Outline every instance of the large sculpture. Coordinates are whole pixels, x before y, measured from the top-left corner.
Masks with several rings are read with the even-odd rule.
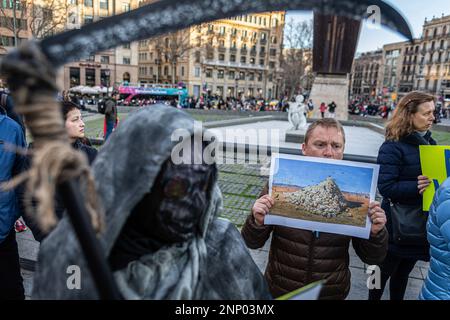
[[[316,74],[312,88],[310,98],[317,104],[324,102],[328,105],[331,101],[335,101],[337,105],[336,113],[339,120],[346,120],[348,117],[347,111],[348,97],[348,88],[349,84],[348,75],[351,71],[351,68],[357,44],[361,23],[360,21],[340,16],[314,13],[314,27],[313,70]],[[319,117],[319,110],[315,110],[315,117]]]
[[[304,96],[302,95],[298,95],[295,100],[295,102],[289,102],[289,108],[288,119],[290,123],[293,126],[289,129],[292,130],[296,130],[303,129],[306,127],[307,123],[305,115],[306,109],[306,107],[304,103]]]

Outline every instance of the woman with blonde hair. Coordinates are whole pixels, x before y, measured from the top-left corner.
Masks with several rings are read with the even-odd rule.
[[[429,261],[429,245],[426,238],[426,223],[427,213],[422,212],[422,195],[424,191],[430,184],[428,177],[422,175],[419,152],[419,145],[435,145],[436,141],[431,137],[431,129],[434,119],[435,97],[425,93],[415,91],[409,93],[401,99],[386,127],[385,141],[380,148],[377,161],[380,166],[378,185],[379,191],[383,197],[382,207],[386,212],[389,235],[389,242],[388,253],[384,261],[381,265],[381,288],[369,290],[369,300],[380,300],[387,281],[390,277],[390,300],[403,300],[407,285],[409,275],[418,260]]]

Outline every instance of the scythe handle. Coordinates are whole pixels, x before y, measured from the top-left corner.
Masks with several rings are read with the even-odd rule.
[[[75,182],[72,180],[60,184],[61,195],[67,210],[67,212],[87,262],[89,268],[98,291],[100,299],[105,300],[121,300],[122,298],[117,287],[110,269],[106,261],[107,261],[101,249],[89,219],[89,215],[84,204],[83,199]]]

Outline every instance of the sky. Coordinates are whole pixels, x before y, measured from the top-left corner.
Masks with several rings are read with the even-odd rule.
[[[373,169],[369,168],[363,168],[350,166],[325,163],[320,163],[305,161],[299,161],[288,159],[279,159],[279,163],[278,172],[275,174],[273,182],[275,184],[279,183],[300,186],[314,185],[324,181],[329,175],[333,178],[341,190],[341,191],[363,193],[370,193]]]
[[[450,0],[390,0],[389,1],[385,1],[397,9],[406,19],[409,23],[413,32],[413,35],[416,39],[422,35],[422,29],[425,18],[431,20],[434,16],[441,17],[443,12],[445,16],[450,14]],[[364,21],[360,34],[357,50],[358,53],[376,50],[382,48],[384,44],[405,41],[406,39],[402,36],[384,27],[378,30],[369,28]],[[291,11],[287,12],[286,21],[288,21],[291,17],[298,21],[305,20],[310,20],[313,16],[312,12]]]

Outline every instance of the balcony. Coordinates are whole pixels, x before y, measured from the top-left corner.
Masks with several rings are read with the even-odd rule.
[[[237,68],[248,69],[263,71],[267,70],[269,69],[262,65],[255,65],[248,63],[241,63],[225,61],[221,61],[217,60],[208,59],[204,61],[204,64],[207,65],[219,67]]]
[[[237,53],[237,48],[235,47],[231,47],[230,49],[230,53]]]
[[[266,45],[267,43],[267,39],[261,39],[260,42],[261,45]]]
[[[225,53],[226,51],[226,47],[224,46],[220,46],[219,45],[218,50],[220,53]]]
[[[241,55],[247,55],[248,52],[247,49],[243,48],[242,47],[240,51]]]
[[[259,54],[262,58],[263,57],[266,55],[266,51],[264,50],[260,50]]]
[[[250,55],[252,56],[256,56],[257,55],[257,51],[252,49],[251,51],[250,49]]]

